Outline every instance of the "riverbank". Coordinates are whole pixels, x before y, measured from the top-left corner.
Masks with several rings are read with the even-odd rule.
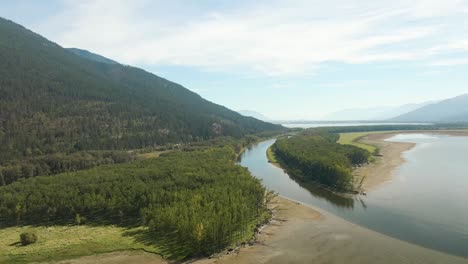
[[[402,165],[405,161],[402,155],[402,153],[411,149],[417,144],[413,143],[384,141],[387,139],[399,134],[433,134],[457,136],[468,136],[468,130],[446,130],[424,131],[415,131],[399,131],[372,133],[361,136],[357,142],[362,144],[374,146],[379,150],[379,154],[372,163],[355,169],[353,173],[356,178],[356,182],[361,182],[363,178],[363,182],[361,188],[365,191],[373,190],[381,186],[392,179],[393,175],[398,167]]]
[[[272,148],[272,146],[270,146],[267,150],[267,154],[266,152],[268,162],[273,165],[277,167],[282,169],[280,164],[276,158],[275,154]]]
[[[344,263],[348,264],[369,263],[440,263],[467,264],[468,260],[431,250],[386,236],[348,222],[325,212],[320,211],[281,197],[276,197],[271,204],[273,211],[273,221],[267,226],[263,228],[257,238],[258,242],[254,245],[244,247],[239,250],[235,250],[228,254],[226,252],[210,259],[192,260],[188,263],[205,264],[225,264],[238,263],[242,264],[259,263]],[[67,264],[128,263],[145,264],[149,263],[164,264],[168,263],[156,255],[138,251],[117,252],[85,257],[67,261],[55,262],[55,264]]]
[[[356,178],[356,182],[362,182],[361,189],[365,191],[369,191],[374,189],[391,180],[395,170],[405,162],[405,160],[402,156],[402,153],[409,150],[415,146],[415,143],[395,142],[384,141],[397,133],[390,133],[388,134],[370,134],[361,138],[359,142],[369,145],[373,145],[379,149],[379,156],[376,156],[374,161],[367,165],[356,168],[353,172],[354,177]]]

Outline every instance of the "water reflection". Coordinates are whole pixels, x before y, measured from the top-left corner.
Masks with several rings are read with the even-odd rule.
[[[413,135],[401,135],[390,140],[416,142],[416,147],[404,154],[408,162],[401,166],[396,173],[391,182],[365,196],[344,196],[320,188],[316,185],[309,183],[304,183],[291,178],[283,170],[268,163],[266,156],[267,149],[275,140],[264,141],[244,152],[239,162],[242,166],[247,167],[254,176],[262,180],[264,185],[269,189],[277,192],[283,196],[324,210],[350,221],[376,231],[410,242],[434,249],[461,256],[468,257],[468,207],[466,203],[468,199],[468,166],[466,166],[466,154],[468,150],[468,138],[433,135]]]
[[[316,198],[323,199],[337,207],[349,209],[354,209],[354,200],[353,196],[344,194],[339,194],[329,190],[322,188],[316,184],[309,182],[303,182],[288,175],[289,178],[295,182],[308,191],[309,191],[312,196]],[[362,204],[364,202],[361,200]]]

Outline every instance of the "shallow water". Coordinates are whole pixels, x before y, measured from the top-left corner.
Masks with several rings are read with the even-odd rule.
[[[262,179],[266,187],[277,192],[286,197],[314,206],[321,208],[345,219],[371,229],[415,244],[468,258],[468,137],[458,137],[438,135],[412,134],[402,134],[389,139],[393,141],[417,143],[415,147],[403,154],[407,162],[397,169],[392,181],[365,196],[343,197],[313,186],[301,186],[280,169],[268,163],[265,152],[275,140],[264,141],[245,151],[241,157],[240,164],[248,168],[255,177]]]

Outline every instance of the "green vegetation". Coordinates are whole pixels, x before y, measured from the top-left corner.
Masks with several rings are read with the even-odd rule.
[[[272,148],[273,147],[269,147],[267,150],[267,158],[270,163],[275,164],[279,164],[279,163],[276,157],[275,153]]]
[[[354,190],[354,185],[352,173],[353,166],[361,165],[368,162],[370,155],[369,151],[350,145],[343,145],[336,143],[339,136],[319,129],[309,129],[298,135],[288,138],[278,139],[272,147],[277,159],[280,163],[288,172],[293,177],[303,182],[315,182],[336,190],[343,191],[350,191]]]
[[[155,159],[150,159],[115,165],[106,165],[83,171],[66,173],[53,176],[44,176],[31,178],[0,187],[0,225],[4,227],[32,225],[46,226],[59,225],[79,225],[84,224],[96,226],[115,225],[126,227],[147,226],[147,231],[126,233],[135,239],[139,239],[160,249],[163,255],[179,259],[200,254],[209,254],[219,250],[233,243],[237,243],[250,237],[255,226],[269,218],[269,214],[265,206],[265,190],[260,181],[252,177],[247,170],[233,163],[236,155],[233,147],[225,147],[191,151],[166,153]],[[44,238],[39,233],[39,242]]]
[[[32,232],[25,232],[20,234],[20,240],[22,245],[24,246],[32,244],[36,242],[37,241],[37,237],[36,233]]]
[[[1,167],[0,165],[0,186],[9,184],[24,178],[28,178],[43,175],[51,175],[61,173],[86,169],[101,165],[122,163],[134,160],[136,156],[126,151],[83,151],[72,153],[67,155],[60,153],[43,155],[35,157],[5,161]]]
[[[98,154],[99,151],[125,151],[150,147],[161,147],[169,144],[178,145],[203,141],[219,137],[228,136],[236,138],[269,130],[280,131],[283,127],[241,115],[222,106],[209,102],[198,95],[179,85],[137,68],[122,65],[99,62],[76,54],[10,21],[0,18],[0,139],[0,176],[0,185],[8,184],[22,178],[78,170],[101,164],[119,163],[114,160],[107,160],[106,153]],[[96,164],[91,164],[89,154],[96,160]],[[49,158],[57,160],[49,162]]]
[[[468,123],[440,123],[442,124],[420,125],[374,125],[352,126],[328,127],[315,128],[314,131],[319,131],[333,133],[365,132],[386,131],[413,131],[436,130],[445,130],[464,129],[468,128]]]
[[[34,226],[12,227],[0,229],[0,263],[27,263],[60,260],[74,258],[82,256],[110,252],[120,250],[143,250],[159,254],[163,254],[163,248],[144,239],[148,234],[148,228],[144,227],[124,227],[112,225],[105,226],[81,225],[56,225],[54,226]],[[36,243],[26,246],[20,244],[19,237],[22,232],[33,232],[37,234],[38,239]],[[171,257],[171,255],[165,255],[165,257]]]
[[[352,145],[366,150],[373,154],[376,154],[378,150],[377,147],[372,145],[359,142],[359,140],[368,135],[372,133],[377,133],[375,132],[356,132],[352,133],[342,133],[338,134],[340,135],[339,139],[336,143],[347,145]]]

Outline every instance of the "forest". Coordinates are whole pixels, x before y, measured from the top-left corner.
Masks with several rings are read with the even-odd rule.
[[[126,162],[134,160],[135,156],[133,153],[124,151],[85,151],[68,154],[70,155],[59,154],[61,153],[44,155],[36,157],[7,161],[0,165],[0,186],[9,184],[24,178],[24,179],[38,176],[58,174],[64,172],[74,171],[86,169],[105,164],[114,164]]]
[[[265,205],[265,189],[259,180],[252,177],[247,169],[235,164],[236,153],[232,147],[223,147],[189,151],[175,151],[154,159],[141,160],[115,165],[106,165],[76,172],[70,172],[52,176],[42,176],[21,180],[0,188],[0,227],[31,225],[78,225],[83,224],[98,225],[147,226],[154,243],[160,243],[161,239],[171,239],[177,247],[183,247],[187,256],[210,254],[246,237],[256,225],[270,218]]]
[[[338,140],[339,134],[330,133],[323,129],[307,129],[299,134],[291,137],[278,139],[272,147],[276,157],[281,166],[285,168],[291,176],[303,182],[315,182],[335,190],[342,191],[354,191],[354,185],[352,171],[353,167],[367,163],[370,156],[369,151],[350,145],[342,145],[335,142]]]
[[[284,129],[283,127],[241,115],[224,107],[208,101],[182,86],[140,69],[116,63],[101,62],[83,57],[52,42],[10,21],[0,18],[0,130],[0,165],[4,165],[11,160],[29,159],[54,154],[66,155],[82,151],[90,151],[103,150],[107,151],[126,150],[202,141],[218,137],[229,136],[237,138],[269,130],[276,131]]]

